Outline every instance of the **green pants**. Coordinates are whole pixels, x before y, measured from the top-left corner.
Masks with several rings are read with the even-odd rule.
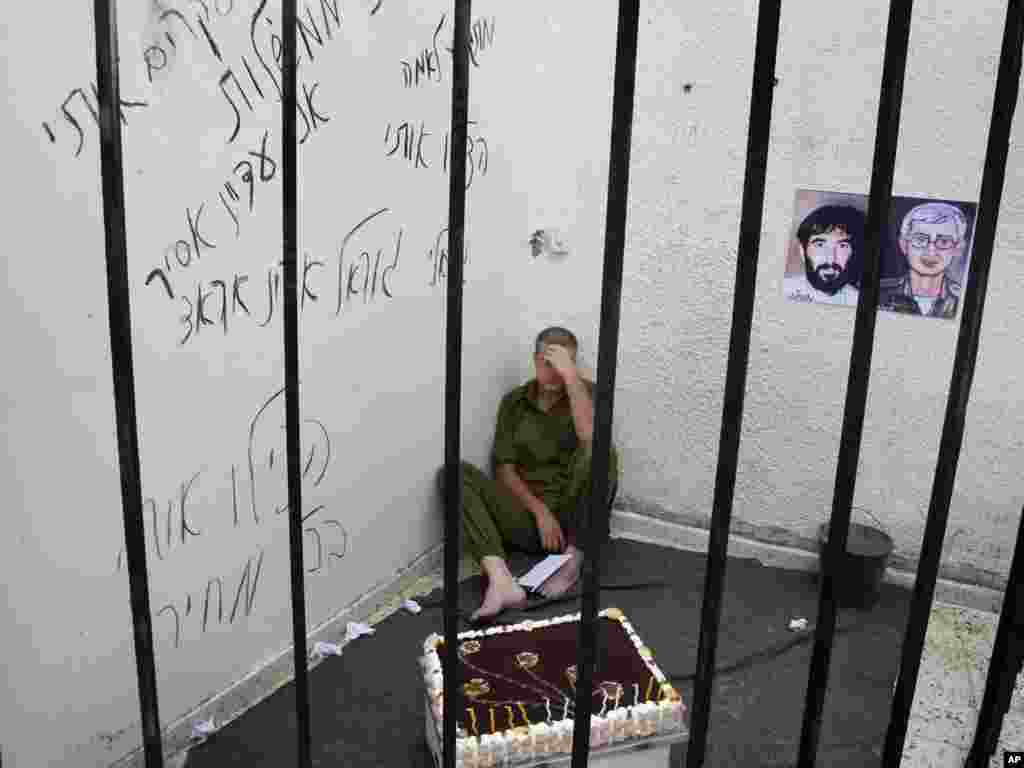
[[[530,553],[543,552],[542,542],[533,516],[510,491],[471,463],[462,462],[463,501],[461,523],[464,547],[478,563],[485,556],[506,557],[506,547]],[[573,544],[582,549],[577,540],[587,502],[591,457],[591,448],[581,446],[573,454],[570,467],[570,477],[565,491],[560,495],[541,498],[560,523],[568,544]],[[617,487],[618,459],[616,452],[612,448],[609,477],[609,494]]]

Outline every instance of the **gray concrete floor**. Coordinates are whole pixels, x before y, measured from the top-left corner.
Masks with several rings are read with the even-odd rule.
[[[900,768],[962,768],[973,740],[1000,614],[975,607],[980,605],[1001,607],[1001,599],[987,590],[948,584],[938,584],[926,634],[925,645]],[[619,511],[612,519],[612,535],[700,552],[708,551],[707,532],[682,526],[668,525]],[[755,558],[767,566],[805,570],[818,568],[817,556],[812,553],[737,539],[735,544],[730,536],[729,555]],[[1011,705],[1005,717],[1000,739],[989,768],[1003,768],[1002,750],[1024,750],[1024,677],[1018,677]],[[889,572],[885,581],[913,588],[913,577]]]
[[[963,765],[975,731],[999,617],[997,613],[945,602],[936,602],[931,612],[922,661],[901,765],[905,768],[959,768]],[[442,587],[442,571],[438,569],[425,576],[401,579],[375,601],[376,605],[363,620],[374,625],[400,610],[404,599],[424,596]],[[1002,750],[1007,749],[1024,749],[1024,686],[1019,678],[1011,706],[1006,716],[1000,740],[990,766],[1002,766]],[[759,557],[757,552],[745,552],[772,567],[786,567],[788,556],[773,547],[770,552]],[[659,545],[706,551],[706,544],[667,540],[659,535]],[[648,537],[617,525],[613,527],[613,537],[643,540]],[[460,577],[464,579],[478,572],[468,559],[461,564]],[[806,557],[796,569],[807,569]],[[735,547],[738,555],[744,547]]]
[[[905,768],[959,768],[963,765],[972,742],[987,678],[989,664],[999,619],[997,614],[949,604],[935,603],[930,615],[925,646],[901,765]],[[1011,704],[1005,718],[999,743],[989,768],[1003,768],[1002,750],[1024,749],[1024,684],[1019,676]]]
[[[1000,614],[936,601],[930,615],[925,644],[904,750],[901,768],[962,768],[973,740]],[[1010,708],[1006,714],[1000,739],[989,768],[1003,768],[1002,750],[1024,750],[1024,676],[1018,678]],[[372,617],[371,622],[385,618],[400,607],[403,600],[426,594],[443,585],[442,572],[438,572],[407,585]],[[463,579],[478,572],[471,561],[465,560],[460,568]]]
[[[931,612],[902,761],[901,768],[962,768],[973,739],[1000,614],[936,601]],[[1018,679],[1011,706],[1006,715],[998,746],[989,768],[1003,768],[1002,750],[1024,749],[1024,676]],[[403,586],[371,617],[370,624],[385,618],[399,608],[404,600],[427,594],[443,585],[443,574],[439,571]],[[479,572],[470,560],[461,563],[460,576],[466,578]]]

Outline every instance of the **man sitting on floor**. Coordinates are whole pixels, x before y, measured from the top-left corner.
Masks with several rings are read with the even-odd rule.
[[[531,553],[564,553],[570,557],[544,584],[541,591],[547,598],[562,595],[578,582],[583,556],[577,537],[587,502],[594,425],[593,382],[582,378],[576,366],[577,340],[569,330],[554,326],[541,332],[536,339],[534,358],[536,377],[505,395],[499,407],[493,455],[495,481],[471,463],[462,462],[463,503],[462,527],[465,546],[479,564],[488,581],[482,604],[473,616],[474,621],[496,617],[503,609],[523,607],[527,595],[510,572],[506,560],[506,545]],[[618,476],[618,458],[611,447],[609,490]]]

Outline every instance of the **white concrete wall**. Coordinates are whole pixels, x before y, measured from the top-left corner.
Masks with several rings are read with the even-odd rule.
[[[290,643],[286,526],[274,509],[285,499],[279,397],[251,432],[254,416],[283,384],[280,313],[265,328],[267,277],[280,255],[280,178],[255,184],[255,205],[235,226],[218,197],[229,179],[246,200],[235,169],[269,130],[268,149],[280,160],[280,112],[267,76],[255,61],[250,29],[268,60],[280,5],[224,0],[207,6],[223,62],[201,38],[141,0],[119,3],[122,96],[150,104],[127,112],[125,155],[130,281],[144,496],[155,499],[158,525],[147,510],[147,542],[162,718],[168,724],[259,667]],[[88,90],[95,71],[90,8],[19,4],[2,21],[6,53],[4,130],[11,160],[2,203],[11,219],[1,322],[8,331],[4,420],[8,451],[0,470],[10,512],[0,547],[7,685],[0,700],[0,739],[8,766],[108,765],[140,743],[126,575],[116,559],[123,539],[112,395],[96,127],[75,88]],[[318,123],[301,152],[300,253],[320,261],[302,317],[303,416],[303,447],[325,473],[306,476],[303,505],[335,523],[318,526],[326,563],[313,557],[316,534],[306,534],[309,626],[321,624],[439,542],[441,529],[431,478],[443,459],[444,283],[434,281],[432,248],[446,220],[447,176],[437,168],[450,111],[449,5],[339,0],[344,21],[299,69],[330,122]],[[623,507],[683,522],[707,525],[717,451],[743,179],[756,4],[750,0],[679,11],[674,3],[643,3],[614,430],[624,461]],[[538,329],[556,321],[578,330],[586,362],[596,365],[615,26],[615,3],[506,4],[474,2],[474,18],[494,19],[494,37],[471,70],[471,116],[489,148],[486,174],[478,156],[468,210],[462,455],[484,461],[500,394],[529,376],[530,341]],[[796,187],[868,192],[887,4],[786,3],[783,12],[758,286],[733,532],[807,546],[830,508],[854,311],[785,303],[780,291]],[[985,584],[1006,573],[1020,504],[1021,416],[1017,411],[1021,261],[1021,159],[1010,158],[977,373],[947,540],[946,571]],[[977,200],[1004,10],[993,0],[976,3],[919,2],[915,12],[894,193]],[[880,316],[856,504],[870,509],[893,533],[899,560],[917,557],[959,324]],[[394,248],[401,230],[401,265],[372,302],[358,297],[334,313],[341,244],[354,224],[382,207],[390,210],[352,240],[343,258]],[[244,273],[252,318],[240,309],[181,344],[186,297]],[[185,268],[165,264],[176,298],[146,278],[182,238],[201,204],[205,237],[218,244]],[[427,169],[386,154],[384,137],[403,121],[427,126]],[[436,81],[405,87],[401,64],[428,48],[444,12]],[[543,226],[561,230],[570,249],[567,258],[532,257],[527,239]],[[250,111],[228,83],[243,120],[232,142],[233,113],[217,83],[229,65],[248,92]],[[219,577],[224,585],[225,614],[201,627],[207,585]],[[157,43],[169,56],[150,84],[143,53]],[[258,99],[242,67],[244,54],[266,92]],[[172,3],[195,27],[202,3]],[[195,476],[186,504],[190,533],[180,524],[181,489]]]
[[[275,658],[291,644],[284,438],[282,331],[278,263],[281,257],[280,108],[272,75],[281,4],[239,0],[157,3],[118,2],[122,97],[147,106],[125,109],[124,150],[132,334],[150,591],[161,718],[171,724]],[[436,272],[438,249],[447,250],[448,179],[443,139],[450,122],[452,18],[447,4],[313,0],[299,4],[311,38],[300,38],[300,279],[309,260],[308,294],[300,294],[303,493],[307,615],[310,629],[320,626],[439,545],[442,525],[433,476],[444,460],[445,279]],[[106,766],[141,743],[136,690],[112,391],[97,127],[91,115],[95,57],[91,5],[55,6],[22,5],[5,15],[5,103],[2,130],[9,142],[10,182],[0,192],[11,225],[0,322],[7,331],[4,425],[8,448],[0,479],[10,512],[3,541],[5,686],[0,711],[0,740],[7,766]],[[500,396],[529,376],[532,338],[545,324],[567,321],[579,329],[586,357],[594,358],[607,153],[614,18],[611,7],[553,18],[479,1],[474,7],[471,185],[468,192],[462,455],[485,465]],[[572,246],[569,258],[532,257],[530,232],[558,226]],[[408,81],[404,66],[426,50],[431,68]],[[306,93],[326,121],[310,114]]]
[[[616,414],[623,441],[625,507],[707,527],[713,492],[732,303],[756,22],[756,2],[738,2],[678,15],[668,3],[645,3],[641,32]],[[888,3],[783,3],[764,214],[733,532],[782,543],[810,546],[831,507],[855,311],[786,302],[781,291],[784,258],[793,232],[792,201],[797,187],[864,193],[869,192]],[[1024,274],[1019,236],[1024,191],[1021,155],[1011,148],[976,371],[943,557],[944,575],[994,585],[1006,580],[1024,489],[1018,468],[1024,455],[1024,415],[1017,406],[1022,372],[1019,326],[1024,303],[1017,288]],[[978,201],[1005,10],[1000,2],[963,3],[915,2],[893,192],[899,195]],[[879,313],[855,505],[869,509],[895,539],[894,565],[913,568],[919,553],[937,455],[959,323]],[[1012,134],[1019,143],[1019,119]]]

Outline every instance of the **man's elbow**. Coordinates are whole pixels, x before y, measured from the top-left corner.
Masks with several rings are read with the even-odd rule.
[[[515,475],[515,465],[510,463],[497,463],[495,469],[495,478],[507,484],[507,482],[510,477]]]

